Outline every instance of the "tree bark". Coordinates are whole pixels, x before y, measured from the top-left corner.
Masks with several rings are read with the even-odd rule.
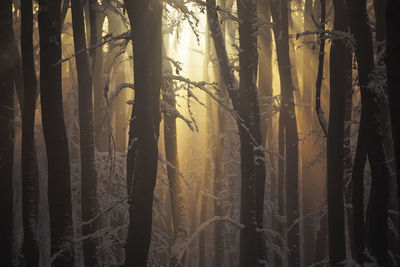
[[[12,0],[6,0],[0,2],[0,34],[2,38],[0,42],[0,57],[2,64],[0,67],[0,141],[0,186],[1,190],[0,197],[0,210],[2,211],[3,217],[0,221],[0,265],[5,266],[12,266],[13,260],[13,195],[13,164],[14,132],[14,96],[12,60],[13,60],[11,51],[13,30],[12,13]]]
[[[374,87],[374,66],[372,36],[369,26],[365,0],[351,1],[347,1],[349,10],[350,23],[350,27],[355,39],[355,52],[357,57],[362,109],[366,119],[367,143],[367,150],[372,176],[371,191],[367,211],[366,230],[367,228],[367,244],[372,255],[380,266],[387,266],[387,224],[389,183],[390,173],[386,158],[382,128],[380,120],[380,115],[379,96]]]
[[[288,259],[289,266],[296,266],[300,264],[299,245],[299,223],[295,221],[299,218],[299,210],[298,173],[298,137],[294,98],[294,89],[292,78],[291,64],[289,54],[288,14],[289,10],[288,1],[284,0],[281,2],[279,11],[277,0],[271,1],[271,12],[273,20],[275,24],[273,29],[276,45],[276,49],[281,88],[281,105],[280,118],[282,115],[282,120],[285,131],[285,166],[286,188],[286,211],[288,231],[287,233]]]
[[[24,87],[23,97],[22,122],[22,133],[21,162],[23,214],[23,220],[24,236],[23,249],[25,265],[34,267],[39,265],[39,242],[37,233],[37,229],[39,201],[39,180],[34,137],[35,115],[36,109],[37,87],[37,81],[34,62],[33,41],[33,16],[32,1],[21,1],[21,42],[23,81]]]
[[[40,93],[41,99],[42,122],[47,154],[48,168],[48,196],[50,219],[51,245],[51,254],[54,255],[61,250],[62,252],[52,261],[52,266],[61,267],[73,266],[74,262],[73,250],[68,242],[72,242],[72,215],[71,192],[70,168],[68,142],[64,121],[62,98],[61,73],[61,64],[57,63],[61,60],[61,36],[60,13],[60,0],[41,0],[39,4],[39,17],[40,55],[40,81],[41,89]]]
[[[132,114],[135,118],[132,122],[130,128],[130,137],[135,138],[129,140],[128,153],[135,153],[132,176],[128,176],[129,208],[129,221],[126,251],[125,267],[137,266],[146,267],[151,236],[153,197],[156,180],[158,157],[158,142],[160,118],[159,102],[162,73],[162,37],[161,33],[162,5],[157,1],[142,0],[138,1],[125,0],[125,4],[128,14],[131,26],[133,46],[134,66],[135,102]],[[135,148],[131,147],[133,141],[137,144]]]
[[[73,25],[74,43],[76,58],[76,65],[78,80],[78,94],[79,116],[80,149],[81,165],[81,186],[82,218],[83,224],[82,235],[86,238],[83,242],[83,249],[85,266],[88,267],[100,266],[97,249],[97,240],[89,237],[99,229],[99,218],[94,219],[99,213],[99,206],[97,196],[97,175],[95,163],[94,138],[93,133],[93,114],[92,91],[92,80],[91,71],[89,63],[89,57],[86,49],[86,37],[82,4],[80,0],[71,0],[72,21]]]
[[[346,258],[345,231],[344,194],[343,190],[344,166],[344,133],[346,94],[352,87],[352,80],[351,76],[352,68],[352,56],[351,52],[343,41],[339,40],[333,40],[330,53],[330,104],[328,134],[327,145],[327,179],[328,213],[329,254],[329,260],[330,266],[344,266]],[[334,3],[334,30],[345,32],[349,30],[344,1],[336,0]]]

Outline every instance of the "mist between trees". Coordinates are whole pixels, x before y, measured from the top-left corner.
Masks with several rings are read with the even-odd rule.
[[[0,193],[0,266],[36,267],[165,266],[174,267],[337,266],[399,266],[400,135],[399,84],[400,44],[396,28],[400,2],[395,0],[22,0],[1,0],[0,5]]]

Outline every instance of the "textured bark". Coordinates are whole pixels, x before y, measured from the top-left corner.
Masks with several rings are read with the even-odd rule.
[[[299,210],[298,173],[298,137],[294,98],[294,90],[289,52],[288,17],[288,1],[283,0],[279,6],[276,0],[271,2],[271,14],[275,25],[273,29],[276,44],[278,67],[280,75],[281,93],[281,107],[280,116],[282,120],[285,131],[285,144],[284,148],[285,152],[286,202],[286,210],[288,233],[287,231],[288,261],[289,266],[296,266],[300,264],[299,247],[299,223],[295,221],[299,218]]]
[[[94,138],[93,133],[92,77],[89,62],[89,57],[86,48],[86,35],[85,31],[82,4],[80,0],[71,0],[72,21],[73,25],[74,43],[76,58],[76,66],[78,78],[78,95],[79,117],[80,150],[81,166],[81,190],[82,212],[82,221],[86,223],[82,227],[82,235],[87,238],[83,243],[84,262],[86,267],[100,266],[97,249],[97,239],[93,239],[90,235],[96,232],[99,227],[99,218],[94,219],[99,213],[99,206],[97,196],[97,175],[95,163]]]
[[[21,151],[22,185],[23,217],[24,240],[23,245],[23,250],[25,265],[34,267],[39,265],[39,248],[37,230],[37,222],[39,199],[39,180],[34,137],[35,114],[36,108],[37,86],[37,81],[34,62],[33,43],[33,16],[32,1],[21,1],[21,44],[23,76],[24,91],[23,95],[22,124],[22,144]]]
[[[379,94],[374,87],[374,66],[372,36],[369,26],[365,0],[348,1],[350,23],[350,27],[355,39],[355,51],[357,59],[361,97],[362,111],[365,115],[366,120],[367,142],[367,151],[372,175],[371,192],[366,215],[367,245],[372,255],[380,266],[387,266],[387,226],[388,206],[389,184],[390,173],[386,158],[382,128],[380,118]]]
[[[14,135],[14,100],[12,59],[13,60],[11,51],[13,31],[12,12],[12,0],[6,0],[0,2],[0,34],[2,37],[0,43],[0,59],[2,63],[0,67],[0,158],[0,206],[3,216],[0,222],[0,265],[5,266],[12,266],[13,258],[13,242],[12,238],[13,226],[13,161]]]
[[[51,245],[51,255],[63,250],[52,263],[52,266],[62,267],[73,266],[74,262],[73,251],[68,242],[72,242],[72,216],[71,193],[70,168],[68,142],[64,121],[62,98],[61,75],[61,64],[57,64],[61,59],[60,4],[60,0],[41,0],[39,4],[39,18],[40,54],[40,82],[41,88],[40,92],[43,130],[46,147],[48,166],[48,196],[50,219]]]
[[[329,262],[330,266],[344,266],[346,258],[345,231],[345,220],[343,192],[344,164],[344,132],[345,112],[346,92],[351,91],[352,83],[351,75],[352,67],[352,56],[351,52],[343,41],[339,40],[333,40],[330,53],[330,104],[329,121],[327,145],[327,183],[328,223],[329,245]],[[345,1],[337,0],[334,3],[334,30],[348,32],[349,29],[344,2]]]
[[[158,157],[158,142],[160,118],[159,102],[162,73],[162,38],[161,31],[162,5],[157,1],[140,0],[140,1],[125,0],[125,4],[129,17],[132,34],[134,62],[135,105],[132,114],[136,118],[131,122],[130,137],[135,138],[129,140],[128,154],[135,153],[132,170],[132,176],[127,176],[129,197],[129,222],[126,251],[125,267],[137,266],[146,267],[151,236],[153,197],[156,180]],[[133,151],[132,142],[137,143]]]
[[[176,117],[172,114],[166,112],[164,115],[164,138],[166,159],[171,165],[167,165],[167,169],[171,206],[172,222],[174,238],[173,252],[170,264],[171,267],[179,267],[184,265],[184,258],[179,260],[174,253],[174,246],[180,247],[178,246],[188,237],[187,221],[183,193],[183,185],[182,177],[179,176],[179,170],[178,151],[177,136]],[[163,99],[171,108],[176,108],[175,92],[173,86],[170,81],[165,80],[163,84]],[[172,74],[172,69],[169,64],[169,73]]]

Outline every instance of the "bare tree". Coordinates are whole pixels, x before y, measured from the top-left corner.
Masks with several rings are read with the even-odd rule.
[[[39,3],[39,17],[40,55],[40,92],[43,130],[46,146],[48,166],[48,194],[50,221],[51,243],[51,254],[56,257],[52,262],[52,266],[70,266],[74,264],[73,249],[69,246],[72,241],[72,214],[70,168],[68,142],[64,121],[64,117],[62,99],[61,74],[61,39],[60,10],[60,0],[41,0]]]

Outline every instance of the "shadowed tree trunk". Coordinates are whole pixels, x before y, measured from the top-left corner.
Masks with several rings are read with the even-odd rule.
[[[14,135],[14,111],[13,68],[13,58],[11,53],[13,36],[12,7],[12,0],[5,0],[0,2],[0,36],[2,36],[0,43],[0,59],[2,63],[0,67],[0,158],[0,186],[1,190],[0,197],[0,206],[3,216],[0,222],[0,265],[5,266],[12,266],[13,258],[13,242],[12,238],[13,228],[13,161]]]
[[[38,19],[39,23],[40,48],[40,84],[41,88],[40,92],[43,130],[46,147],[48,166],[48,197],[50,220],[51,244],[51,254],[54,255],[62,250],[53,261],[52,266],[62,267],[73,266],[74,262],[73,249],[69,246],[72,239],[72,215],[71,192],[70,168],[68,142],[64,121],[62,98],[61,75],[61,64],[57,64],[61,59],[60,3],[60,0],[41,0],[39,4],[39,15]]]
[[[125,0],[125,4],[129,17],[132,34],[134,66],[135,102],[132,111],[129,139],[127,164],[131,165],[128,173],[129,211],[129,223],[127,239],[125,267],[139,266],[146,267],[151,236],[153,196],[156,180],[158,157],[158,142],[160,118],[159,102],[162,73],[162,39],[161,30],[162,6],[160,2],[149,0]]]
[[[400,97],[400,75],[399,77],[400,69],[399,63],[400,61],[400,41],[398,37],[398,15],[400,11],[400,5],[399,1],[392,0],[388,0],[388,3],[386,11],[386,53],[385,58],[387,70],[387,79],[390,110],[394,148],[395,162],[397,177],[398,200],[400,203],[400,125],[400,107],[397,102]]]
[[[82,233],[85,239],[83,242],[83,249],[85,266],[88,267],[100,266],[97,249],[97,240],[89,236],[98,231],[99,218],[94,219],[99,213],[99,206],[97,198],[97,175],[95,163],[94,138],[93,133],[92,86],[92,80],[91,71],[89,63],[89,57],[86,48],[86,35],[85,31],[82,4],[80,0],[71,0],[71,5],[74,40],[74,45],[76,57],[76,66],[78,78],[78,93],[79,115],[80,148],[81,166],[81,190],[82,212],[82,220],[84,223]]]
[[[286,200],[287,232],[288,262],[289,266],[296,266],[300,264],[299,247],[299,224],[297,220],[299,216],[298,168],[298,137],[294,98],[294,88],[292,76],[291,64],[289,54],[288,14],[289,10],[288,1],[284,0],[280,4],[275,0],[271,2],[271,13],[274,24],[274,34],[276,45],[276,49],[281,88],[281,103],[280,120],[282,119],[285,135],[284,156],[285,154]]]
[[[328,134],[327,145],[327,187],[329,250],[329,260],[330,266],[344,266],[346,257],[344,201],[343,183],[344,173],[344,129],[345,117],[346,95],[348,91],[351,91],[352,85],[351,73],[352,71],[352,55],[350,51],[342,40],[337,39],[332,41],[330,53],[330,104]],[[334,30],[344,32],[348,32],[349,28],[346,13],[344,0],[334,0]]]
[[[241,50],[239,54],[240,65],[243,66],[240,70],[240,86],[238,86],[233,70],[228,58],[224,40],[217,14],[215,1],[207,0],[207,17],[218,61],[221,78],[226,87],[234,109],[238,113],[241,119],[237,121],[241,143],[241,217],[241,223],[245,224],[245,229],[241,232],[240,251],[240,266],[264,266],[266,262],[266,255],[263,232],[256,229],[263,229],[263,211],[265,180],[265,158],[264,151],[254,148],[263,144],[261,134],[260,115],[256,83],[258,64],[256,27],[253,24],[256,17],[256,1],[238,2],[238,12],[239,18],[243,21],[239,25],[240,44]]]
[[[372,36],[369,26],[365,0],[353,0],[348,2],[350,27],[355,39],[355,53],[357,58],[359,79],[361,95],[362,115],[365,114],[367,138],[367,152],[370,165],[372,179],[370,197],[367,209],[366,220],[366,226],[367,232],[366,241],[371,254],[380,266],[387,266],[387,232],[388,200],[390,171],[387,163],[384,145],[383,133],[380,118],[379,94],[375,89],[374,65]]]
[[[37,230],[37,219],[39,204],[39,180],[34,137],[35,115],[37,91],[37,81],[34,62],[33,41],[33,16],[32,1],[21,1],[21,42],[23,81],[24,85],[22,117],[22,143],[21,162],[23,214],[24,241],[23,246],[24,259],[26,266],[39,266],[39,248]]]

